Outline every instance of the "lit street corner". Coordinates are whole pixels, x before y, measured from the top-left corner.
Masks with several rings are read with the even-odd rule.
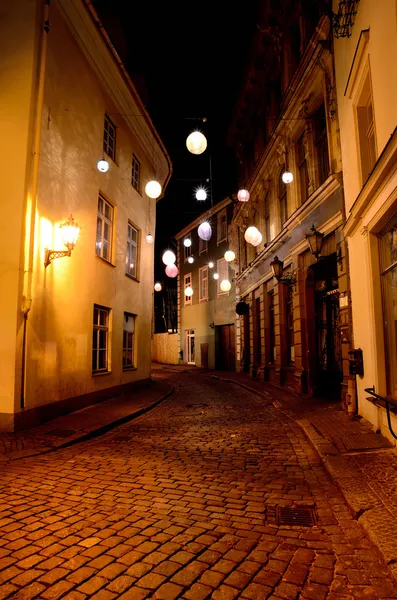
[[[155,375],[176,386],[176,394],[147,413],[97,438],[48,453],[3,463],[1,483],[0,598],[64,598],[73,599],[184,598],[188,600],[250,598],[329,600],[397,598],[396,583],[359,523],[354,518],[337,486],[333,483],[302,429],[291,419],[285,419],[271,404],[247,390],[209,377],[205,373],[165,369]]]

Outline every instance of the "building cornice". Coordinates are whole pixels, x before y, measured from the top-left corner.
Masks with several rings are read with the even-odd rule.
[[[203,213],[193,221],[190,223],[182,230],[175,235],[174,236],[175,239],[180,239],[196,227],[203,221],[204,221],[224,208],[232,202],[232,198],[228,197],[214,206]]]

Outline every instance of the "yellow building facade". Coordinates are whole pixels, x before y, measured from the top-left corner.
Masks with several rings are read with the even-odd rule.
[[[153,289],[153,243],[147,243],[146,236],[155,232],[155,201],[145,194],[145,183],[157,177],[165,190],[172,168],[168,155],[130,79],[88,0],[59,0],[54,3],[38,0],[18,0],[3,7],[0,34],[2,88],[0,92],[0,118],[3,143],[0,151],[3,168],[2,213],[2,235],[0,239],[1,334],[0,345],[0,430],[12,430],[31,426],[58,415],[116,395],[150,378]],[[55,258],[45,267],[46,250],[65,251],[60,225],[72,214],[81,229],[77,243],[70,256]],[[101,173],[96,164],[103,156],[111,168]]]
[[[341,140],[346,221],[344,232],[349,245],[354,347],[363,351],[363,375],[357,375],[358,411],[378,429],[391,438],[383,401],[373,404],[374,396],[369,390],[381,396],[397,400],[397,132],[397,85],[395,74],[397,55],[397,5],[395,0],[384,0],[376,3],[369,0],[349,4],[350,15],[336,23],[334,45],[336,81]],[[340,11],[340,2],[333,2],[333,11],[337,16]],[[397,419],[391,414],[391,427],[397,432]]]

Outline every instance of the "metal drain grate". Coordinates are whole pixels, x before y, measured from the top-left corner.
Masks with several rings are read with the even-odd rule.
[[[314,512],[312,509],[304,507],[293,507],[278,506],[276,513],[277,524],[280,525],[294,526],[307,527],[311,527],[315,525],[315,519]]]
[[[65,438],[70,436],[76,433],[76,430],[70,429],[72,430],[67,430],[57,429],[45,433],[45,435],[56,437]]]

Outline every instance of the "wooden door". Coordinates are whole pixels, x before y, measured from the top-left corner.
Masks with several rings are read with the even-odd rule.
[[[216,369],[220,370],[231,371],[235,371],[235,327],[233,323],[229,325],[216,326]]]

